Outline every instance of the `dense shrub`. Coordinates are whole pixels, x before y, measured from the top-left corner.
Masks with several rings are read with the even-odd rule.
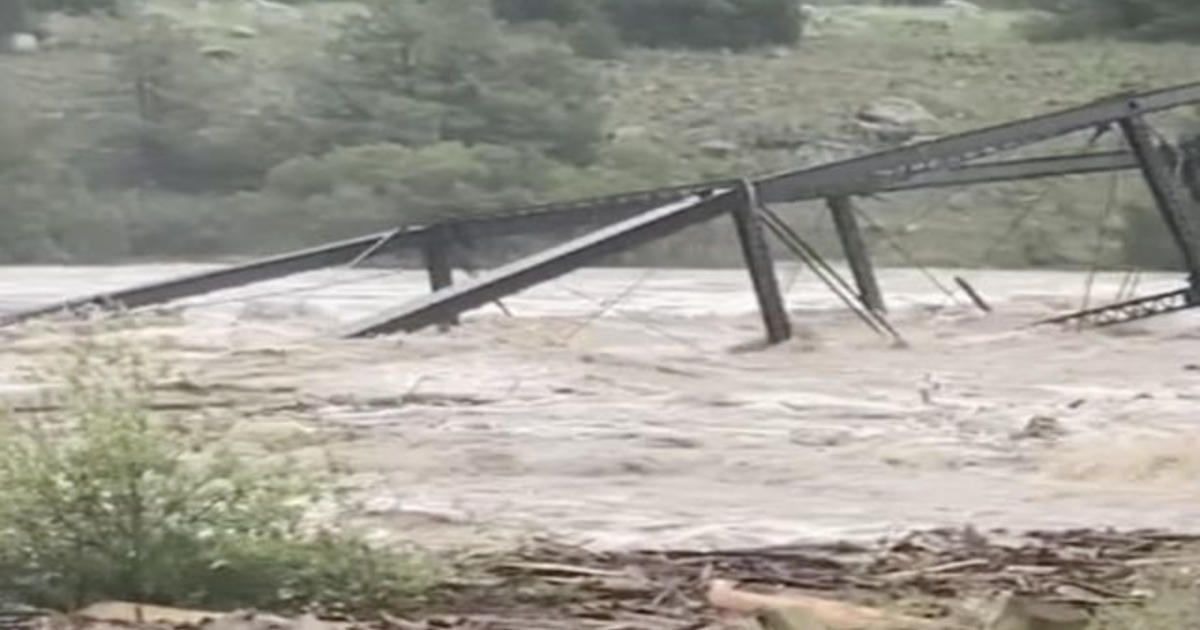
[[[578,63],[567,47],[539,37],[507,32],[485,4],[469,0],[441,0],[434,5],[416,0],[376,0],[370,4],[370,15],[349,21],[336,47],[337,64],[316,96],[316,106],[339,146],[384,142],[418,147],[441,142],[502,145],[532,149],[557,159],[580,163],[589,161],[601,136],[602,111],[598,105],[598,90],[594,77]]]
[[[218,63],[203,56],[201,44],[188,32],[163,19],[141,18],[124,22],[125,36],[116,51],[113,80],[126,110],[113,112],[94,152],[82,152],[75,163],[93,185],[102,188],[141,186],[200,193],[226,192],[259,187],[267,169],[307,149],[307,134],[299,131],[294,120],[282,112],[256,112],[227,104],[239,94],[234,79],[223,74]]]
[[[0,434],[0,598],[68,610],[102,598],[177,605],[346,608],[360,612],[403,609],[423,594],[437,576],[428,564],[384,550],[372,550],[346,533],[310,533],[301,519],[308,503],[321,489],[311,478],[285,465],[245,464],[226,450],[212,448],[214,436],[199,418],[174,423],[149,411],[153,393],[162,381],[177,377],[135,347],[90,332],[69,348],[61,362],[46,367],[38,378],[59,388],[42,406],[52,410],[40,415],[0,415],[5,425]]]
[[[1031,39],[1040,40],[1068,39],[1100,35],[1113,35],[1135,39],[1154,40],[1178,39],[1187,40],[1200,39],[1200,4],[1192,0],[1059,0],[1043,8],[1053,11],[1053,17],[1037,20],[1027,25],[1027,34]]]
[[[30,18],[28,6],[25,0],[0,0],[0,36],[18,32],[26,31],[30,24]]]
[[[59,11],[72,14],[83,14],[97,12],[116,13],[120,4],[120,0],[27,0],[30,6],[36,10],[48,12],[53,11]],[[12,0],[0,0],[0,2],[10,1]]]
[[[624,42],[645,46],[743,49],[754,46],[795,43],[801,37],[802,19],[798,3],[793,0],[568,0],[559,3],[548,0],[493,0],[497,15],[509,21],[549,21],[561,24],[585,24],[592,28],[614,28]]]

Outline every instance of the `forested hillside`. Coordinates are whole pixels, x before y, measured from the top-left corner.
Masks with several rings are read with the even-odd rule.
[[[980,7],[966,2],[802,6],[789,0],[385,0],[280,3],[268,0],[0,0],[0,29],[9,50],[0,60],[0,262],[81,262],[173,257],[202,258],[273,251],[388,227],[536,202],[707,178],[754,174],[803,166],[1048,110],[1115,91],[1194,80],[1196,48],[1165,38],[1185,38],[1196,8],[1180,0],[1064,1],[1037,12],[1010,0]],[[1117,205],[1100,254],[1107,264],[1123,264],[1130,255],[1128,226],[1141,225],[1132,241],[1154,240],[1136,179],[1115,188],[1087,178],[892,196],[873,205],[883,230],[873,236],[885,262],[892,253],[885,240],[903,242],[930,263],[1004,266],[1089,264],[1096,255],[1096,208]],[[701,265],[737,261],[723,225],[694,231],[626,261]],[[825,248],[823,211],[791,215]],[[872,117],[898,101],[904,110],[881,126]],[[1183,134],[1192,122],[1166,120],[1165,134]],[[1011,230],[1014,213],[1030,215]]]

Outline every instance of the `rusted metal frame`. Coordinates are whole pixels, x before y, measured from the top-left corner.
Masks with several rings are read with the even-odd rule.
[[[803,198],[816,190],[829,191],[824,195],[853,194],[865,179],[872,178],[882,186],[889,181],[900,181],[919,173],[950,168],[971,160],[1119,120],[1132,115],[1163,110],[1200,101],[1200,82],[1136,95],[1112,97],[1074,108],[950,136],[801,171],[789,172],[759,180],[759,196],[766,201]]]
[[[453,270],[450,255],[452,245],[442,229],[436,227],[430,230],[422,245],[422,253],[428,276],[431,292],[436,292],[453,285]],[[437,323],[439,328],[444,331],[459,323],[457,315],[452,315]]]
[[[10,324],[41,316],[64,312],[76,312],[90,309],[135,308],[193,296],[300,273],[355,262],[364,253],[374,248],[375,254],[411,246],[422,242],[425,236],[425,227],[416,227],[378,233],[275,256],[212,271],[196,273],[110,292],[81,297],[0,316],[0,325]]]
[[[396,332],[411,332],[435,323],[450,315],[461,313],[542,282],[565,274],[607,256],[660,238],[734,210],[745,203],[745,194],[736,189],[715,191],[707,197],[693,196],[589,233],[563,244],[481,274],[477,277],[414,300],[400,307],[352,324],[342,331],[344,337],[366,337]]]
[[[994,310],[987,302],[969,282],[960,276],[955,276],[954,281],[968,296],[976,306],[977,308],[986,313],[990,313]]]
[[[518,212],[449,220],[441,225],[465,238],[481,238],[511,235],[575,227],[582,224],[621,220],[690,194],[707,190],[736,186],[737,182],[721,181],[687,185],[642,193],[634,193],[561,204],[549,204],[531,207]],[[878,181],[868,176],[861,179],[848,194],[859,195],[1035,179],[1136,169],[1138,165],[1137,159],[1126,151],[1047,157],[960,165],[943,170],[916,174],[906,179],[891,181]],[[771,199],[760,195],[760,202],[771,204],[796,202],[818,199],[841,193],[845,186],[832,187],[827,190],[817,186],[799,196],[782,199]]]
[[[1200,101],[1200,84],[1191,84],[1135,95],[1113,97],[1080,107],[805,170],[789,172],[764,179],[757,185],[760,201],[771,203],[862,192],[863,187],[879,191],[893,189],[925,173],[950,172],[973,159],[1143,113],[1157,111]],[[337,264],[345,260],[337,255],[341,243],[249,264],[117,292],[68,301],[8,316],[9,321],[76,308],[116,305],[132,308]],[[549,220],[533,219],[533,223],[521,220],[519,216],[493,217],[490,225],[500,233],[545,228]],[[611,198],[610,202],[622,207],[648,203],[643,194]],[[590,212],[599,212],[608,205],[584,201],[581,207]],[[395,246],[415,243],[410,232],[393,239]],[[667,197],[679,194],[677,188],[650,191],[655,194],[666,192]],[[466,224],[459,224],[453,229],[472,229]],[[366,237],[367,246],[378,237]],[[479,229],[488,224],[477,223],[473,227]]]
[[[1176,181],[1167,157],[1155,145],[1150,128],[1141,113],[1135,113],[1117,121],[1133,154],[1137,159],[1144,178],[1167,228],[1181,253],[1189,274],[1188,288],[1081,311],[1049,319],[1041,323],[1074,322],[1083,325],[1106,326],[1184,310],[1200,305],[1200,220],[1194,200],[1185,198]]]
[[[1078,323],[1096,327],[1113,325],[1181,311],[1197,306],[1193,290],[1189,287],[1104,306],[1053,317],[1038,321],[1034,325]]]
[[[856,218],[852,199],[844,195],[827,198],[827,203],[847,261],[859,291],[859,297],[865,307],[879,313],[886,313],[886,308],[869,253]]]
[[[782,343],[791,337],[791,327],[784,304],[772,258],[764,234],[754,187],[749,181],[744,181],[741,189],[742,195],[741,202],[731,213],[747,269],[750,274],[753,287],[767,334],[767,343],[772,344]]]
[[[846,307],[875,332],[886,338],[890,337],[899,347],[907,345],[902,336],[896,331],[882,314],[871,310],[861,305],[851,286],[818,255],[816,251],[777,214],[764,204],[759,210],[764,223],[776,238],[816,275]]]
[[[425,227],[405,227],[396,232],[380,233],[280,255],[230,267],[132,287],[107,293],[76,298],[6,315],[0,318],[1,325],[59,312],[67,312],[90,308],[137,308],[351,262],[361,257],[390,235],[385,246],[373,252],[392,251],[422,244]],[[718,186],[732,187],[735,183],[724,181],[688,185],[573,202],[533,206],[520,213],[448,221],[438,225],[453,239],[521,234],[550,229],[573,227],[595,221],[624,219],[650,209],[674,196]],[[1103,172],[1136,168],[1138,163],[1132,155],[1118,152],[964,165],[943,171],[918,174],[906,180],[871,185],[865,182],[858,187],[857,193],[901,191],[927,187],[953,186],[1074,174]],[[810,198],[819,198],[824,191],[817,189]]]
[[[1142,116],[1134,115],[1121,119],[1119,123],[1134,155],[1138,158],[1144,178],[1162,216],[1183,257],[1189,273],[1190,283],[1194,288],[1200,288],[1200,217],[1196,217],[1196,207],[1184,198],[1175,181],[1171,169],[1160,152],[1156,148],[1148,125]]]

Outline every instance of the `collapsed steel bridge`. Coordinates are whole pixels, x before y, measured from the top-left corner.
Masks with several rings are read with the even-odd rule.
[[[1145,115],[1200,102],[1200,82],[1143,93],[1120,94],[1078,107],[868,155],[753,180],[718,180],[524,208],[493,214],[404,227],[216,270],[51,304],[6,315],[0,324],[10,324],[53,313],[138,308],[312,270],[357,263],[380,254],[413,248],[422,252],[433,292],[345,328],[340,334],[350,338],[417,330],[451,322],[462,313],[634,247],[726,214],[733,219],[770,343],[789,339],[791,331],[765,236],[764,225],[780,236],[778,218],[768,206],[823,198],[827,203],[857,286],[855,297],[868,313],[881,314],[885,306],[855,215],[854,197],[889,192],[1139,169],[1188,271],[1187,285],[1178,290],[1046,320],[1104,325],[1190,308],[1200,305],[1200,219],[1194,198],[1183,195],[1174,175],[1171,148],[1159,146]],[[459,285],[452,282],[453,248],[462,244],[502,236],[536,234],[602,221],[607,225],[557,246],[488,271]],[[1117,126],[1128,147],[1123,151],[1000,161],[981,158],[1094,127],[1098,133]]]

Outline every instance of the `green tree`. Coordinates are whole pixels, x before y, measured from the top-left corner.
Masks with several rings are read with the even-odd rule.
[[[1036,21],[1029,26],[1028,33],[1032,39],[1064,39],[1102,35],[1114,35],[1133,39],[1154,40],[1176,39],[1181,40],[1200,40],[1200,4],[1192,0],[1059,0],[1048,7],[1055,15],[1050,19]]]
[[[101,11],[114,14],[119,10],[119,0],[30,0],[32,6],[38,10],[47,12],[58,11],[73,14],[83,14]]]
[[[26,31],[30,24],[28,3],[24,0],[0,0],[0,37],[10,34]]]
[[[418,147],[441,142],[460,142],[467,145],[490,144],[529,148],[555,158],[580,163],[591,160],[600,137],[603,119],[595,78],[582,68],[566,45],[530,35],[510,32],[494,17],[486,0],[371,0],[368,15],[349,21],[334,48],[337,65],[321,83],[320,113],[332,123],[333,138],[339,145],[384,142]]]
[[[756,46],[796,43],[802,35],[802,18],[799,3],[794,0],[560,0],[493,0],[496,13],[503,19],[513,21],[546,21],[595,29],[614,28],[624,42],[643,46],[658,47],[727,48],[740,49]]]

